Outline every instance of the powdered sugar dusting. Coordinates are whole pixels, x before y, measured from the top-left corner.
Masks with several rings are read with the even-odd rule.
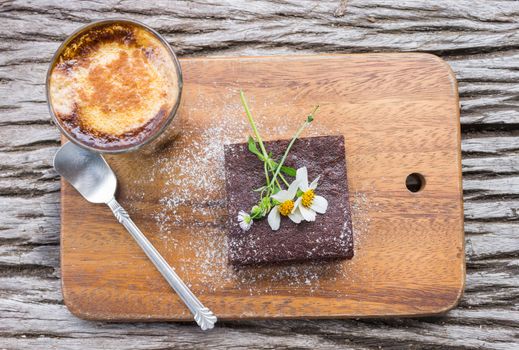
[[[149,179],[163,184],[162,192],[151,214],[158,231],[161,242],[175,256],[175,267],[180,276],[199,293],[213,293],[224,290],[239,289],[253,295],[301,292],[316,293],[321,290],[323,282],[329,287],[329,282],[351,277],[347,261],[317,261],[294,264],[248,267],[236,269],[227,263],[227,247],[226,228],[228,224],[225,196],[224,144],[245,142],[250,129],[239,101],[237,91],[223,91],[234,96],[235,103],[229,103],[207,125],[198,125],[197,115],[216,113],[207,106],[215,106],[216,101],[200,94],[181,117],[181,123],[175,127],[182,127],[182,132],[167,151],[154,156]],[[290,117],[276,116],[276,123],[267,122],[267,116],[255,115],[258,127],[268,140],[290,137],[297,126]],[[355,246],[357,251],[358,237],[370,225],[364,221],[366,217],[362,197],[356,194],[350,200],[360,201],[352,203]],[[339,133],[312,125],[303,136],[313,136]],[[269,109],[268,103],[260,103],[255,107]],[[255,103],[252,96],[249,101],[252,107]]]

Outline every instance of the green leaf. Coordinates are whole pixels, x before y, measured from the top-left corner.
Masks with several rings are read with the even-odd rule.
[[[314,119],[315,114],[319,108],[319,105],[317,105],[314,109],[314,111],[309,115],[308,115],[307,119],[307,123],[311,123]]]
[[[257,148],[255,140],[250,136],[249,135],[248,142],[248,150],[252,153],[258,156],[259,157],[263,157]]]
[[[295,177],[296,175],[296,169],[292,167],[286,166],[282,166],[281,168],[281,172],[282,172],[289,176]]]
[[[296,169],[292,167],[286,166],[282,166],[280,171],[289,176],[294,177],[296,176]],[[278,167],[278,163],[275,161],[271,159],[269,159],[268,162],[269,166],[274,170]]]

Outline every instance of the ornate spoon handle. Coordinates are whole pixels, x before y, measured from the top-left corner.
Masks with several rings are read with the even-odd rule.
[[[106,203],[111,209],[118,221],[125,226],[125,227],[148,257],[151,260],[162,275],[176,292],[194,316],[194,319],[202,330],[212,329],[217,320],[216,316],[206,307],[201,303],[169,265],[138,228],[121,205],[113,198]]]

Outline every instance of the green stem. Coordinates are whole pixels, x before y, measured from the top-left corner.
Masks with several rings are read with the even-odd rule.
[[[264,162],[264,168],[266,179],[267,187],[271,186],[270,185],[270,180],[267,167],[267,162]]]
[[[313,121],[314,115],[319,107],[320,106],[316,106],[313,112],[308,117],[306,122],[299,128],[289,144],[282,158],[277,167],[276,171],[272,177],[272,181],[277,181],[277,176],[279,175],[281,168],[283,165],[289,152],[295,141],[299,136],[306,126],[310,124]]]
[[[289,152],[295,141],[299,136],[304,129],[309,123],[305,122],[297,131],[296,133],[289,144],[281,160],[278,165],[277,169],[272,178],[272,181],[276,181],[280,171]]]
[[[265,159],[268,159],[268,154],[265,148],[260,135],[258,131],[249,108],[244,94],[242,90],[240,90],[240,94],[241,102],[244,108],[249,122],[252,128],[258,142],[261,150]]]
[[[276,171],[272,177],[272,181],[276,181],[280,171],[289,152],[296,139],[297,139],[306,126],[310,124],[313,120],[314,119],[314,115],[318,109],[319,108],[318,104],[314,109],[312,113],[307,117],[307,119],[303,125],[299,128],[289,144],[282,158],[277,167]]]
[[[289,184],[285,178],[282,174],[279,174],[279,176],[283,182],[284,182],[287,187],[289,187]]]

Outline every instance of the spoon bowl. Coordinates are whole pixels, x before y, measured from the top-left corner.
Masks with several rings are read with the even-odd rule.
[[[88,201],[92,203],[108,203],[114,196],[116,190],[117,184],[116,176],[105,160],[102,156],[82,148],[71,142],[68,142],[60,148],[54,157],[54,167],[59,174],[64,178]]]

